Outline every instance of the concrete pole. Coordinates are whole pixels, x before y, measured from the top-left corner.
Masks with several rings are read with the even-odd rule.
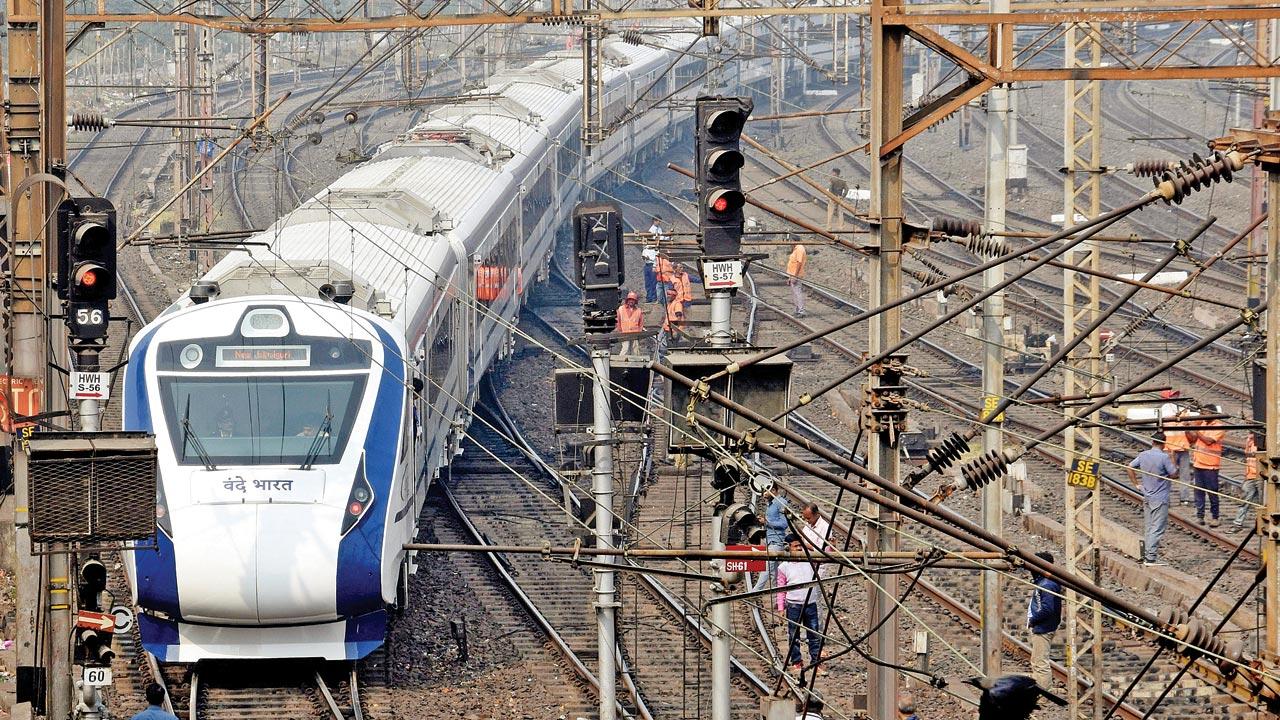
[[[610,380],[610,354],[607,346],[595,348],[592,352],[592,363],[595,376],[593,386],[593,410],[594,462],[592,474],[592,491],[595,504],[595,526],[596,548],[610,550],[613,546],[613,501],[612,424],[610,414],[609,384]],[[616,677],[615,576],[613,570],[595,569],[596,598],[595,604],[598,634],[598,649],[600,696],[600,720],[613,720],[616,716]],[[601,557],[601,564],[613,564],[613,557]]]
[[[986,187],[984,228],[988,233],[1005,231],[1008,168],[1009,114],[1009,90],[1004,86],[995,86],[988,95]],[[1003,292],[997,292],[983,303],[982,335],[984,342],[983,367],[983,392],[989,407],[994,407],[1002,396],[1004,387]],[[999,572],[986,571],[981,574],[981,652],[983,673],[989,677],[1000,675],[1002,655],[1002,597]],[[983,528],[1000,533],[1004,481],[986,484],[981,493],[981,511]],[[1003,448],[1001,427],[989,423],[983,430],[983,452],[1001,452]],[[984,288],[996,286],[1005,280],[1004,265],[986,270],[983,276]],[[990,7],[993,13],[1009,12],[1009,0],[991,0]],[[1004,38],[1000,37],[998,55],[1000,63],[1006,61]]]
[[[880,221],[873,231],[872,239],[878,250],[871,261],[876,280],[871,284],[870,305],[874,307],[897,298],[901,295],[902,201],[902,149],[881,157],[879,148],[902,131],[903,28],[884,26],[882,19],[885,7],[901,5],[900,0],[873,0],[871,15],[871,48],[872,68],[870,114],[870,147],[872,151],[869,216]],[[868,670],[868,709],[872,718],[887,720],[896,717],[897,673],[893,668],[877,665]],[[891,611],[899,590],[898,574],[874,574],[868,585],[868,626],[874,626]],[[868,467],[893,482],[900,481],[900,466],[898,453],[891,434],[880,432],[868,446]],[[901,311],[894,308],[869,321],[868,352],[875,353],[896,343],[901,337]],[[867,526],[868,545],[875,550],[896,550],[898,546],[897,526],[900,521],[896,514],[878,507],[871,510],[879,516]],[[871,654],[888,662],[896,662],[898,653],[898,622],[889,620],[871,636]],[[878,384],[879,378],[872,375],[871,381]]]
[[[712,697],[711,720],[730,720],[731,716],[730,704],[731,694],[731,641],[730,637],[731,617],[730,602],[718,602],[712,606]],[[711,550],[721,551],[726,548],[721,539],[724,519],[721,507],[711,519]],[[714,583],[712,587],[713,600],[723,596],[726,588],[720,583]]]

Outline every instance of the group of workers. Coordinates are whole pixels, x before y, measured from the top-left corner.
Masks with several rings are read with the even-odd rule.
[[[1161,540],[1167,528],[1172,484],[1175,479],[1180,483],[1179,500],[1185,505],[1193,500],[1198,523],[1216,528],[1220,526],[1220,472],[1226,431],[1221,420],[1213,416],[1222,414],[1220,406],[1210,405],[1205,408],[1209,417],[1198,419],[1175,409],[1164,410],[1164,415],[1174,417],[1165,423],[1164,431],[1153,435],[1150,447],[1132,460],[1128,468],[1129,480],[1142,490],[1144,501],[1144,529],[1142,560],[1145,565],[1162,565],[1158,552]],[[1232,530],[1242,529],[1252,507],[1258,504],[1261,488],[1257,457],[1257,435],[1250,431],[1244,442],[1245,463],[1241,505],[1232,522]],[[1174,401],[1179,397],[1176,389],[1162,392],[1164,400]]]
[[[658,341],[659,354],[664,354],[670,338],[684,326],[693,297],[692,287],[694,279],[684,264],[672,261],[668,255],[658,249],[661,242],[668,239],[659,217],[654,217],[649,229],[652,239],[641,252],[644,265],[645,303],[659,303],[663,309],[663,319]],[[616,331],[620,333],[640,333],[646,330],[644,311],[640,304],[639,295],[634,291],[629,291],[617,311]],[[635,355],[640,348],[638,339],[626,339],[619,345],[619,354],[624,355]]]
[[[693,283],[696,278],[689,273],[685,265],[672,259],[658,247],[669,238],[660,217],[654,217],[648,231],[651,237],[641,252],[644,274],[645,304],[659,303],[663,308],[662,331],[658,337],[658,352],[663,355],[671,337],[683,329],[693,300]],[[805,317],[803,284],[808,258],[806,247],[797,241],[787,259],[787,283],[791,289],[796,317]],[[630,290],[617,310],[616,331],[620,333],[643,333],[646,328],[645,315],[638,293]],[[619,345],[619,355],[635,355],[640,348],[638,339],[626,339]]]

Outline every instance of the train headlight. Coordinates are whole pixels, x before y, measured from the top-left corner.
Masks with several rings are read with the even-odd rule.
[[[373,490],[366,478],[364,457],[362,456],[345,509],[340,535],[344,535],[357,525],[368,511],[374,500]]]
[[[200,345],[192,343],[185,346],[182,350],[180,356],[180,361],[183,367],[187,369],[192,369],[198,367],[202,361],[203,357],[203,351]]]

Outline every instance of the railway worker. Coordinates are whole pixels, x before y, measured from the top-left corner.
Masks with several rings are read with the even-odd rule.
[[[786,515],[787,503],[786,497],[777,489],[771,489],[764,494],[768,501],[762,523],[765,527],[766,537],[766,549],[771,552],[781,552],[787,548],[786,537],[788,533],[789,525]],[[768,560],[766,576],[761,578],[755,589],[762,589],[766,583],[776,583],[779,561],[775,560]]]
[[[780,562],[777,573],[778,588],[792,588],[777,594],[777,608],[780,613],[785,612],[788,623],[787,665],[794,671],[800,671],[803,667],[799,643],[800,629],[804,628],[809,652],[810,664],[817,669],[818,674],[825,675],[828,671],[818,668],[823,644],[818,625],[818,607],[817,600],[821,590],[811,583],[816,579],[816,565],[806,560]],[[803,553],[800,537],[791,532],[786,538],[791,553]]]
[[[617,310],[617,320],[616,331],[620,333],[639,333],[644,331],[644,318],[643,311],[638,305],[638,295],[633,291],[628,293],[623,302]],[[639,340],[635,338],[622,341],[619,347],[618,355],[636,355],[639,348]]]
[[[655,267],[655,271],[657,287],[656,289],[660,299],[667,297],[668,291],[673,289],[673,283],[674,265],[665,253],[659,252]]]
[[[805,544],[809,546],[812,550],[830,553],[835,549],[829,541],[830,535],[830,524],[821,514],[816,503],[811,502],[803,508],[802,515],[805,525],[801,529],[801,534]],[[819,568],[820,576],[824,578],[833,573],[836,566],[832,564],[824,564]]]
[[[1053,678],[1049,661],[1050,649],[1061,620],[1061,586],[1056,580],[1040,575],[1034,568],[1030,571],[1035,588],[1030,596],[1027,615],[1027,625],[1031,634],[1031,666],[1032,676],[1041,687],[1051,690]],[[1046,550],[1035,553],[1037,557],[1050,563],[1054,562],[1054,556]]]
[[[132,716],[131,720],[179,720],[175,715],[162,709],[166,693],[164,687],[154,682],[147,685],[144,692],[148,704],[147,708]]]
[[[673,335],[682,328],[685,320],[684,315],[683,304],[678,300],[674,289],[669,288],[665,290],[667,301],[665,306],[662,330],[658,337],[658,351],[660,358],[666,355],[668,346]]]
[[[1254,432],[1249,432],[1244,445],[1245,459],[1245,477],[1242,487],[1242,502],[1232,523],[1232,531],[1240,531],[1244,526],[1244,521],[1249,515],[1254,506],[1261,502],[1261,486],[1258,459],[1257,455],[1258,447],[1257,443],[1258,435]]]
[[[787,266],[788,284],[791,288],[796,317],[805,317],[803,286],[802,279],[805,274],[807,263],[807,251],[804,245],[797,241],[788,258]]]
[[[1130,482],[1136,485],[1143,492],[1145,521],[1142,560],[1143,565],[1164,565],[1158,559],[1159,544],[1167,528],[1171,481],[1177,474],[1177,467],[1164,448],[1168,440],[1163,433],[1156,433],[1152,436],[1150,448],[1140,453],[1132,460],[1127,469]],[[1139,481],[1138,471],[1143,475]]]
[[[645,303],[651,303],[656,302],[658,298],[657,289],[656,270],[655,266],[658,258],[657,244],[662,231],[660,224],[660,218],[654,217],[648,232],[654,237],[646,243],[641,253],[644,264],[644,277],[646,298]]]
[[[832,176],[828,189],[831,194],[837,197],[842,201],[847,197],[849,188],[846,180],[842,178],[840,169],[835,167],[832,171]],[[844,211],[839,202],[832,198],[828,198],[828,204],[826,224],[826,229],[830,232],[833,228],[832,223],[834,215],[837,221],[838,229],[844,229]]]
[[[655,245],[650,244],[646,244],[641,253],[644,265],[644,282],[646,298],[645,303],[653,303],[657,301],[657,296],[656,263],[658,256],[658,251]]]
[[[1219,474],[1222,452],[1222,443],[1227,431],[1217,428],[1223,424],[1216,419],[1191,423],[1186,431],[1188,439],[1192,444],[1192,464],[1195,487],[1194,496],[1197,519],[1201,525],[1205,525],[1206,495],[1208,500],[1210,518],[1208,523],[1210,527],[1219,527]],[[1211,405],[1207,407],[1211,414],[1221,414],[1221,408],[1217,405]]]
[[[1165,422],[1165,431],[1166,441],[1165,448],[1178,468],[1179,498],[1182,505],[1189,505],[1192,500],[1192,481],[1190,445],[1185,433],[1181,428],[1184,424],[1176,421]],[[1183,418],[1185,415],[1174,402],[1167,402],[1161,406],[1161,417]],[[1180,396],[1179,391],[1170,389],[1160,392],[1161,399],[1172,401]]]
[[[690,276],[682,263],[676,263],[673,268],[672,281],[673,288],[676,290],[676,297],[682,303],[683,311],[687,315],[689,306],[693,299],[691,287],[692,283]]]

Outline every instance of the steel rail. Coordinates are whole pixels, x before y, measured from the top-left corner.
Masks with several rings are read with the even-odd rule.
[[[572,667],[575,673],[584,681],[590,684],[598,696],[600,688],[598,679],[555,628],[526,593],[495,551],[485,555],[494,570],[509,588],[520,604],[539,627],[556,649]],[[441,489],[443,495],[454,513],[476,544],[486,545],[490,544],[485,536],[473,523],[445,482],[436,483]],[[624,717],[630,717],[629,713],[619,700],[618,709]]]

